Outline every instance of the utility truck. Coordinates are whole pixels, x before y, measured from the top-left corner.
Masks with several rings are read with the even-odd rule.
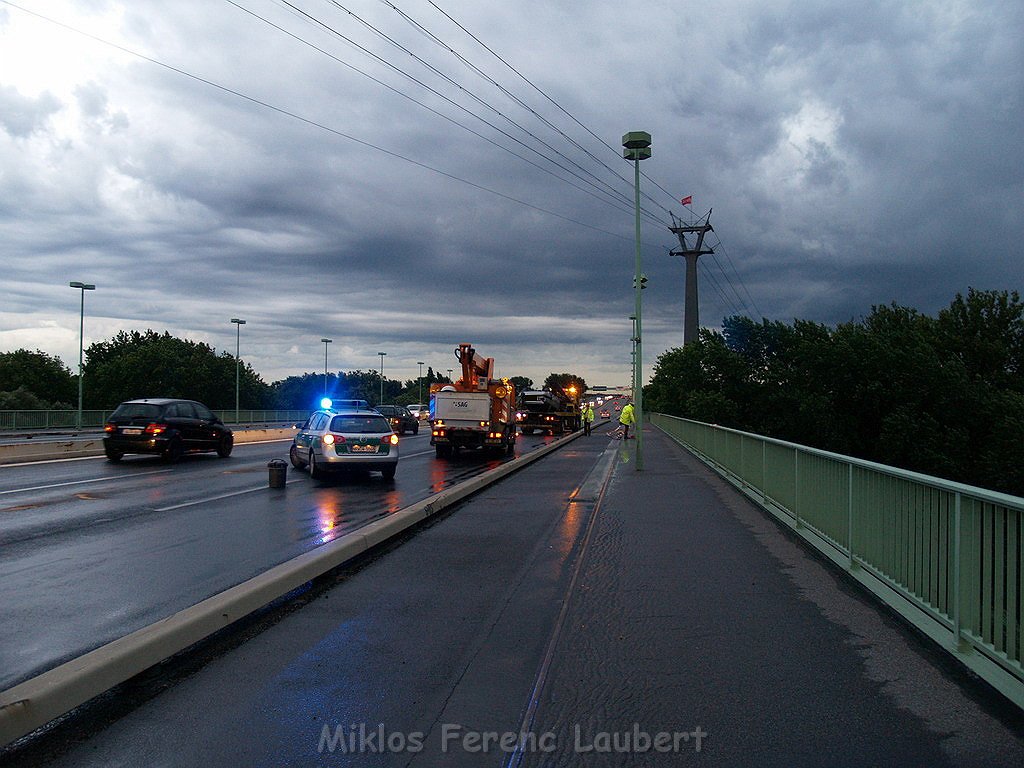
[[[461,366],[462,374],[458,380],[448,384],[435,383],[430,386],[430,401],[431,441],[438,458],[449,457],[460,448],[485,449],[510,455],[514,452],[516,434],[514,386],[506,379],[494,378],[494,359],[481,357],[471,345],[463,342],[455,350],[455,355]]]

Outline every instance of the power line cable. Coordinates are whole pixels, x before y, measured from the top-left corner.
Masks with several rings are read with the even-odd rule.
[[[483,107],[489,110],[559,157],[593,179],[596,185],[605,187],[613,194],[622,198],[625,202],[629,202],[626,195],[605,182],[590,171],[493,105],[397,41],[392,37],[336,0],[326,0],[324,1],[346,13],[373,33],[410,57],[429,71]],[[341,35],[324,22],[316,20],[327,28],[339,35]],[[296,8],[287,0],[280,0],[291,7]],[[570,171],[559,164],[566,172]],[[582,179],[578,174],[573,174]],[[545,158],[552,162],[551,158]]]
[[[618,234],[527,202],[414,159],[300,115],[287,109],[280,107],[144,54],[18,5],[8,0],[0,0],[5,5],[155,65],[248,102],[373,150],[473,188],[529,208],[625,241],[632,242],[632,237]]]
[[[619,205],[617,199],[608,199],[600,197],[593,191],[586,189],[573,181],[563,177],[509,148],[452,117],[447,115],[373,75],[277,24],[252,10],[232,0],[224,0],[230,5],[259,20],[283,34],[312,49],[397,95],[410,101],[437,116],[504,151],[537,169],[604,203],[609,204],[621,211],[628,212],[632,210],[627,206]],[[301,14],[295,14],[300,18],[310,24],[315,23]]]

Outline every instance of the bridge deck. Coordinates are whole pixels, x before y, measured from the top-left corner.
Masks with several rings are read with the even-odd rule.
[[[916,635],[664,435],[650,427],[645,433],[645,471],[633,472],[632,443],[605,440],[604,428],[481,493],[449,515],[361,566],[235,647],[213,653],[199,669],[169,671],[168,689],[150,700],[151,690],[139,694],[140,703],[84,741],[55,749],[61,765],[160,764],[187,765],[647,765],[1024,765],[1020,713]],[[523,750],[497,738],[526,731]],[[602,496],[603,456],[614,469]]]

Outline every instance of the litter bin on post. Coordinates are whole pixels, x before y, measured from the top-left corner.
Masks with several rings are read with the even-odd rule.
[[[280,459],[274,459],[267,463],[269,479],[269,488],[284,488],[286,484],[287,470],[287,462]]]

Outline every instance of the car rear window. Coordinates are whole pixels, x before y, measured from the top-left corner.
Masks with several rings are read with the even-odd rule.
[[[385,418],[379,415],[369,416],[346,416],[340,415],[333,418],[330,425],[330,431],[337,433],[382,433],[391,431],[391,426]]]
[[[109,418],[114,419],[124,418],[129,419],[137,418],[150,419],[156,419],[160,417],[161,413],[161,406],[153,404],[143,403],[126,403],[118,406]]]

